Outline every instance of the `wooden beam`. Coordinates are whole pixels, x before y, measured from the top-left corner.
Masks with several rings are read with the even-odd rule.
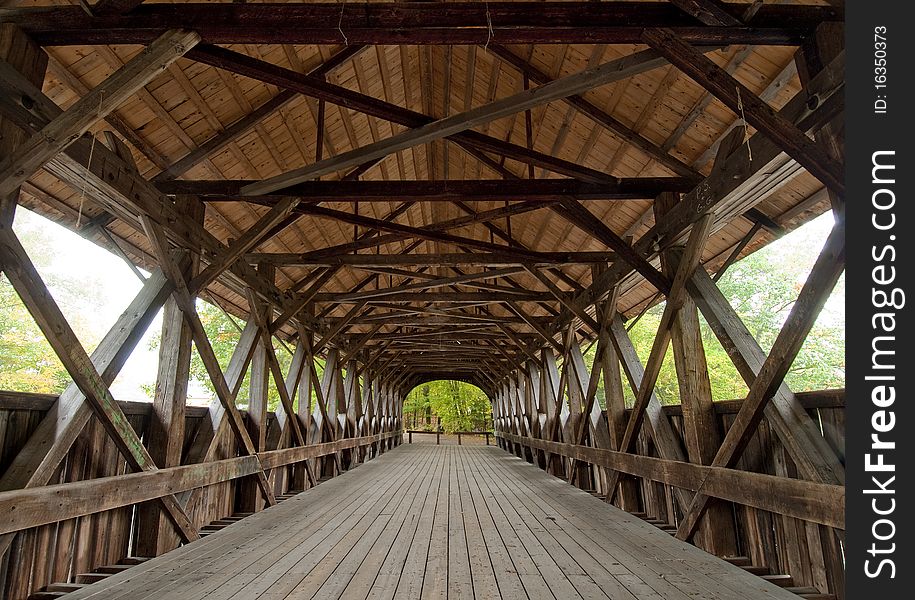
[[[157,468],[136,433],[112,396],[108,386],[101,377],[44,284],[24,249],[10,229],[0,226],[0,266],[68,372],[88,400],[100,422],[130,466],[136,471],[149,471]],[[199,537],[189,518],[173,495],[161,497],[162,505],[184,541],[193,541]]]
[[[124,14],[128,13],[143,3],[144,0],[99,0],[91,6],[91,13],[96,16],[115,15]]]
[[[644,478],[681,488],[707,493],[721,499],[762,510],[844,530],[845,526],[845,491],[843,486],[829,485],[758,473],[679,462],[570,444],[564,444],[499,432],[497,435],[513,442]]]
[[[717,27],[728,26],[738,26],[742,24],[742,21],[729,12],[722,3],[717,0],[670,0],[670,2],[686,13],[694,17],[706,25]]]
[[[48,62],[48,55],[25,34],[14,25],[0,22],[0,63],[6,64],[13,72],[24,78],[32,85],[40,87],[44,81]],[[28,132],[22,130],[11,120],[0,117],[0,161],[12,155],[28,138]],[[0,194],[0,226],[11,226],[19,197],[19,189],[14,189],[7,195]]]
[[[557,207],[551,207],[553,210],[584,231],[597,239],[615,251],[619,257],[635,269],[658,290],[665,293],[669,291],[671,285],[667,277],[662,274],[602,221],[595,216],[577,200],[570,198],[566,198]]]
[[[474,304],[474,303],[487,304],[506,302],[549,302],[554,300],[550,293],[517,291],[513,289],[505,292],[401,292],[390,294],[381,299],[385,302],[416,302]],[[314,301],[319,303],[323,302],[336,303],[358,303],[367,301],[357,298],[348,299],[344,293],[328,292],[315,294]],[[368,300],[367,302],[374,304],[376,300]]]
[[[0,491],[44,486],[49,482],[92,416],[92,409],[78,385],[71,383],[50,406],[28,440],[11,462],[0,480]],[[156,270],[149,278],[138,294],[104,337],[92,354],[91,359],[106,385],[111,384],[170,294],[171,288],[161,271]],[[5,552],[12,540],[10,536],[0,536],[0,555]]]
[[[192,350],[192,337],[179,308],[172,298],[164,305],[155,393],[146,432],[149,454],[159,467],[173,467],[181,464],[185,438],[186,406]],[[148,504],[140,508],[137,519],[137,552],[144,556],[157,556],[178,547],[180,540],[165,524],[166,517],[155,504]],[[178,201],[180,210],[190,218],[203,223],[205,206],[193,197],[180,197]],[[189,277],[199,269],[199,254],[184,257],[184,271]]]
[[[843,484],[845,480],[845,470],[838,457],[825,440],[817,424],[810,418],[807,408],[784,382],[774,393],[764,409],[768,424],[775,432],[802,476],[815,481]],[[709,325],[747,385],[751,386],[765,363],[766,355],[751,333],[704,269],[697,269],[688,284],[689,291]]]
[[[672,320],[670,334],[678,385],[679,396],[683,414],[682,436],[689,461],[696,464],[710,465],[722,438],[714,408],[708,367],[696,305],[688,293],[683,293],[682,304]],[[737,554],[737,541],[734,534],[732,508],[722,503],[714,503],[702,523],[701,534],[697,539],[697,545],[718,556],[732,556]],[[678,246],[667,249],[662,255],[662,268],[667,275],[675,278],[683,257],[684,247]],[[661,219],[680,199],[674,194],[662,194],[655,200],[654,207],[657,219]]]
[[[587,91],[595,87],[624,79],[658,66],[659,60],[655,51],[643,51],[638,53],[562,78],[528,91],[519,93],[463,113],[441,119],[390,137],[375,143],[268,179],[242,188],[243,193],[255,195],[269,193],[305,181],[318,178],[322,175],[357,166],[369,160],[383,157],[394,152],[453,135],[494,120],[555,100]]]
[[[396,295],[400,293],[451,286],[457,284],[473,282],[482,279],[494,279],[524,271],[518,267],[505,267],[507,268],[496,269],[453,277],[439,278],[430,279],[419,283],[407,284],[367,291],[344,293],[337,296],[336,300],[340,302],[381,298],[392,295]]]
[[[395,9],[370,3],[349,2],[343,12],[336,3],[272,6],[268,12],[242,2],[225,6],[202,4],[145,4],[122,16],[91,17],[78,6],[5,10],[2,17],[16,24],[43,45],[146,44],[161,30],[182,26],[198,30],[203,38],[213,44],[442,44],[447,45],[464,44],[485,45],[489,40],[501,44],[640,44],[639,31],[651,27],[670,27],[691,44],[713,44],[796,45],[818,22],[843,19],[842,11],[832,7],[764,5],[746,27],[707,27],[668,3],[622,2],[607,3],[569,2],[544,4],[537,2],[466,2],[442,12],[421,4],[399,6]],[[731,15],[742,15],[746,4],[725,5]]]
[[[385,220],[376,219],[343,211],[308,205],[300,208],[304,213],[350,223],[380,231],[387,231],[398,235],[446,243],[453,245],[509,254],[513,254],[519,258],[535,260],[539,257],[537,252],[443,232],[445,226],[440,223],[432,224],[438,226],[415,227]],[[531,204],[520,204],[513,207],[495,209],[471,217],[454,219],[446,228],[454,228],[499,217],[507,213],[518,212],[526,212],[531,209]],[[332,254],[329,250],[323,249],[309,254]],[[384,238],[375,238],[376,242]]]
[[[779,387],[845,267],[845,221],[839,221],[834,226],[802,289],[773,345],[772,349],[750,388],[746,399],[725,437],[711,465],[721,467],[734,467],[763,417],[765,407]],[[699,521],[708,506],[708,496],[698,493],[676,532],[679,539],[689,539],[695,531]]]
[[[565,97],[564,102],[606,129],[624,142],[637,148],[672,172],[692,181],[701,180],[701,175],[691,167],[659,148],[636,131],[631,129],[614,117],[580,95]],[[491,43],[487,50],[507,63],[538,84],[543,85],[552,81],[550,77],[531,63],[501,45]]]
[[[533,201],[537,202],[556,201],[571,195],[581,200],[638,200],[651,199],[665,191],[689,191],[696,185],[694,180],[682,177],[636,177],[618,179],[611,182],[592,183],[572,179],[506,180],[479,180],[311,181],[285,188],[279,198],[295,196],[303,200],[317,202],[438,202],[473,201],[511,202]],[[165,194],[192,194],[207,202],[230,201],[265,201],[270,195],[253,198],[241,194],[240,189],[252,181],[240,180],[213,181],[209,180],[175,180],[157,182],[157,188]]]
[[[201,321],[197,313],[194,300],[180,271],[172,260],[165,235],[161,228],[145,215],[142,220],[151,244],[167,277],[174,287],[173,297],[182,311],[189,326],[199,355],[215,388],[216,394],[227,413],[231,428],[238,442],[239,451],[245,455],[252,455],[257,452],[235,404],[235,396],[229,388]],[[268,505],[276,504],[276,500],[263,472],[256,476],[258,485]]]
[[[211,260],[209,265],[189,282],[188,287],[195,292],[204,288],[213,281],[243,255],[262,243],[267,233],[271,232],[275,226],[287,218],[299,204],[299,200],[295,198],[287,198],[278,203],[260,218],[236,240]]]
[[[790,121],[783,117],[727,72],[669,30],[650,30],[643,32],[644,40],[682,71],[718,98],[734,112],[771,139],[790,156],[831,189],[844,196],[844,167],[829,155],[820,145],[809,138]]]
[[[252,263],[266,262],[279,265],[322,266],[346,266],[369,269],[388,266],[438,266],[443,267],[462,266],[505,267],[530,265],[560,267],[564,266],[613,262],[616,258],[615,252],[538,252],[538,259],[534,261],[519,258],[516,254],[496,252],[480,253],[462,252],[456,253],[420,254],[345,254],[323,258],[308,258],[307,254],[299,253],[253,253],[245,255],[244,259]]]
[[[789,181],[797,164],[783,153],[781,149],[764,135],[756,133],[749,142],[728,155],[715,175],[708,178],[682,199],[663,221],[654,225],[632,247],[643,256],[649,258],[654,255],[659,244],[663,247],[674,243],[686,233],[699,216],[708,212],[720,212],[736,205],[747,207],[765,198],[765,194],[778,189]],[[804,132],[817,128],[841,111],[844,82],[844,56],[839,56],[811,82],[810,89],[793,97],[779,113],[797,124]],[[587,289],[574,298],[580,306],[587,306],[602,298],[632,271],[628,264],[619,261],[591,283]],[[807,103],[808,93],[815,93],[822,100],[816,108],[809,110]],[[560,327],[574,316],[570,311],[566,311],[556,322]]]
[[[619,451],[632,452],[645,409],[652,393],[670,342],[670,328],[677,313],[684,302],[685,284],[699,263],[712,221],[711,215],[705,215],[699,223],[692,230],[687,247],[682,257],[668,295],[665,306],[638,391]]]
[[[407,109],[340,86],[329,83],[320,78],[311,77],[221,47],[201,46],[192,51],[195,60],[289,90],[337,104],[342,107],[409,127],[417,127],[429,124],[435,121],[434,117]],[[593,182],[615,182],[614,178],[602,172],[473,131],[463,131],[452,138],[480,159],[489,162],[480,152],[489,152],[537,165],[563,175]],[[367,161],[352,171],[346,178],[355,179],[380,158]]]
[[[95,123],[103,118],[194,46],[201,39],[196,32],[183,30],[172,30],[165,33],[138,55],[36,133],[0,163],[0,197],[9,194],[30,177],[43,165],[77,139]]]
[[[239,138],[270,115],[281,110],[297,98],[299,94],[290,90],[282,90],[275,96],[244,116],[232,123],[182,158],[165,168],[152,181],[157,184],[170,181],[186,172],[213,154]],[[309,76],[322,77],[330,73],[357,56],[366,49],[366,46],[350,45],[342,48],[327,60],[308,72]]]
[[[87,138],[80,138],[43,167],[47,172],[78,190],[85,190],[87,195],[130,227],[142,234],[144,230],[138,215],[143,214],[164,228],[182,247],[203,248],[212,256],[224,250],[226,246],[199,224],[191,223],[178,214],[170,202],[117,155],[102,144],[93,144]],[[0,111],[20,127],[34,132],[63,112],[35,86],[4,63],[0,62]],[[287,301],[276,287],[263,280],[251,267],[244,263],[236,263],[220,277],[220,281],[230,289],[242,295],[247,287],[253,288],[264,300],[283,307]],[[21,98],[28,98],[29,110],[24,108]]]

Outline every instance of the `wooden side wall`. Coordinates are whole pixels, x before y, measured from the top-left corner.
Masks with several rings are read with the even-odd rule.
[[[844,599],[844,566],[843,553],[844,531],[747,506],[726,502],[733,517],[732,524],[736,533],[739,555],[748,557],[755,567],[768,567],[771,574],[790,574],[796,586],[814,588]],[[760,425],[736,468],[740,470],[798,479],[797,469],[778,437],[765,419]],[[845,437],[845,400],[842,390],[802,393],[797,395],[829,444],[840,457],[844,457]],[[645,478],[637,478],[637,510],[626,506],[631,512],[642,513],[645,518],[676,527],[683,517],[674,496],[676,487]],[[716,417],[721,431],[727,431],[734,421],[741,401],[716,402]],[[579,487],[606,496],[606,478],[603,468],[590,465],[591,478],[578,482]],[[663,411],[682,445],[683,417],[680,405],[667,405]],[[638,437],[637,448],[639,455],[661,458],[644,428]],[[528,448],[503,441],[502,445],[524,459],[531,460]],[[606,431],[609,424],[604,410],[596,429]],[[618,494],[613,504],[621,506]]]
[[[76,518],[22,531],[17,534],[2,573],[2,587],[7,590],[6,600],[21,600],[50,583],[74,581],[78,574],[90,572],[101,566],[116,564],[127,556],[135,556],[137,511],[135,505]],[[94,418],[74,445],[50,484],[64,483],[125,474],[131,472],[111,439]],[[4,471],[25,443],[51,405],[54,396],[5,393],[0,394],[0,472]],[[197,529],[234,513],[237,480],[206,487],[189,514]],[[146,443],[151,404],[126,402],[120,404],[133,427]],[[188,407],[184,446],[187,450],[206,411],[205,407]],[[216,460],[237,455],[235,442],[230,431],[225,431]],[[287,478],[281,478],[282,489],[276,489],[278,494],[288,491]],[[275,427],[276,419],[271,412],[267,426]]]

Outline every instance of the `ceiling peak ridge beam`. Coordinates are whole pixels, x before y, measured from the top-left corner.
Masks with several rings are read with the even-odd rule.
[[[412,128],[416,128],[436,122],[435,118],[325,81],[320,78],[309,77],[300,73],[221,47],[201,45],[188,54],[188,58],[247,77],[333,103],[372,116]],[[595,169],[586,167],[514,144],[474,131],[460,131],[450,138],[464,146],[471,146],[478,150],[493,153],[553,171],[560,174],[588,181],[601,182],[616,182],[615,178]],[[620,60],[628,62],[631,70],[617,75],[622,78],[665,64],[666,60],[657,58],[651,54],[638,53]],[[640,65],[631,64],[640,58],[646,62]],[[393,138],[387,138],[384,142],[388,142]]]
[[[262,202],[266,199],[294,196],[304,201],[319,202],[358,202],[363,203],[405,201],[421,202],[488,201],[554,201],[570,195],[582,200],[650,200],[665,191],[686,192],[695,188],[696,180],[682,177],[636,177],[619,179],[615,182],[588,182],[575,179],[449,180],[337,181],[313,180],[285,188],[276,195],[257,195],[255,201]],[[246,201],[251,198],[240,191],[254,180],[176,180],[166,182],[156,182],[157,189],[168,195],[190,194],[209,202],[232,201]]]
[[[255,195],[268,193],[325,175],[356,166],[370,160],[386,156],[397,151],[460,133],[473,127],[553,101],[581,93],[606,84],[624,79],[661,65],[664,61],[656,50],[643,50],[619,59],[613,60],[537,87],[501,99],[465,112],[431,122],[380,141],[244,187],[241,192]]]
[[[708,26],[669,3],[623,2],[466,2],[444,7],[435,3],[324,3],[310,4],[249,4],[156,3],[137,7],[125,15],[89,15],[79,6],[0,9],[0,18],[16,24],[40,44],[69,45],[114,44],[146,44],[167,29],[177,27],[195,28],[209,44],[402,44],[484,45],[489,41],[501,44],[637,44],[644,27],[671,27],[688,42],[698,44],[739,44],[796,45],[819,23],[844,19],[843,11],[835,7],[763,5],[745,26]],[[723,9],[733,16],[743,15],[746,4],[722,4]]]

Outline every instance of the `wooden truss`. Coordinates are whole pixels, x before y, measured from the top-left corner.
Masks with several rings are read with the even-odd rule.
[[[481,387],[490,399],[500,446],[634,513],[665,497],[665,517],[677,536],[725,557],[738,553],[734,505],[804,522],[810,538],[832,539],[844,529],[844,466],[800,399],[783,380],[844,268],[844,193],[841,128],[844,55],[836,38],[842,11],[830,6],[731,4],[708,0],[661,3],[457,3],[442,11],[433,4],[283,4],[264,10],[243,3],[175,5],[106,0],[92,7],[22,8],[0,10],[0,265],[73,380],[43,417],[0,479],[0,507],[13,515],[0,526],[0,552],[17,552],[15,533],[138,504],[139,549],[154,556],[197,538],[208,517],[226,517],[226,501],[251,513],[400,444],[403,400],[415,386],[437,378],[460,379]],[[39,169],[80,191],[103,213],[90,224],[130,259],[108,228],[113,223],[145,243],[141,258],[152,271],[138,295],[91,355],[79,342],[11,228],[19,195],[41,195],[30,181]],[[804,171],[823,183],[823,192],[797,207],[798,215],[828,194],[837,221],[774,346],[766,355],[714,283],[762,231],[784,231],[758,205]],[[416,111],[333,83],[325,77],[374,44],[391,44],[391,31],[400,45],[484,45],[526,82],[520,92],[461,111]],[[181,57],[276,87],[279,93],[174,161],[160,156],[113,111]],[[318,132],[313,163],[258,180],[178,179],[301,97],[313,103]],[[592,89],[661,68],[686,75],[707,91],[667,143],[655,143],[590,100]],[[554,101],[647,156],[664,176],[622,178],[534,149],[532,110]],[[53,44],[144,44],[147,48],[92,90],[71,81],[81,98],[64,111],[41,91],[45,70],[64,72],[40,47]],[[746,51],[720,67],[708,54],[730,44],[800,46],[796,59],[803,89],[777,110],[732,75]],[[157,388],[146,431],[140,433],[108,389],[159,309],[165,309]],[[390,155],[434,142],[458,151],[499,179],[367,181],[358,179]],[[650,47],[576,73],[553,78],[508,45],[538,43],[644,44]],[[718,138],[709,174],[671,154],[673,142],[715,97],[746,122]],[[750,390],[727,426],[719,419],[699,329],[701,312]],[[248,317],[229,365],[220,365],[196,308],[198,296],[219,300],[214,290],[236,296],[234,309]],[[390,136],[344,152],[333,149],[324,131],[327,103],[398,126]],[[623,296],[644,285],[666,303],[650,354],[642,363],[626,330]],[[131,471],[106,477],[66,479],[78,442],[98,425]],[[338,44],[341,33],[349,43],[318,66],[286,68],[223,46],[230,44]],[[585,250],[563,251],[520,240],[511,219],[533,214],[588,237]],[[188,431],[187,383],[192,352],[197,351],[217,396]],[[289,227],[299,221],[353,229],[342,243],[284,248]],[[783,450],[779,476],[761,474],[746,465],[762,423]],[[708,242],[718,230],[736,219],[750,219],[752,228],[709,273]],[[681,405],[676,426],[654,389],[669,348],[676,364]],[[228,240],[215,237],[208,223],[226,203],[244,204],[253,217]],[[628,231],[616,231],[593,207],[647,201],[653,205]],[[527,137],[521,144],[479,130],[493,120],[524,114]],[[129,146],[159,167],[155,178],[140,175]],[[456,212],[418,224],[409,214],[439,206]],[[101,123],[119,133],[97,143],[89,133]],[[239,389],[249,379],[247,410],[239,409]],[[287,369],[277,352],[279,344],[293,346]],[[528,178],[506,167],[506,160],[521,164]],[[596,343],[590,365],[582,343]],[[562,178],[535,178],[537,168]],[[279,406],[267,411],[272,390]]]

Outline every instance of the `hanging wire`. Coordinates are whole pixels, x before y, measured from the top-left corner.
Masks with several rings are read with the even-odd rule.
[[[491,16],[488,0],[485,3],[485,11],[487,23],[487,37],[486,41],[484,45],[484,51],[488,53],[488,46],[490,42],[494,36],[494,33]]]
[[[744,142],[747,146],[749,160],[752,164],[752,150],[749,144],[749,128],[744,111],[740,88],[739,86],[735,86],[737,93],[738,108],[743,122],[745,131]]]
[[[75,228],[80,229],[84,204],[88,183],[89,174],[94,152],[94,149],[98,138],[93,134],[90,147],[90,151],[84,175],[84,179],[80,195],[77,219]],[[99,105],[97,113],[98,119],[100,120],[102,116],[102,102],[104,94],[103,90],[99,96]]]
[[[338,23],[338,30],[342,37],[344,41],[344,45],[348,47],[348,39],[343,30],[342,25],[344,13],[345,8],[346,0],[342,0],[341,5],[340,13]]]

